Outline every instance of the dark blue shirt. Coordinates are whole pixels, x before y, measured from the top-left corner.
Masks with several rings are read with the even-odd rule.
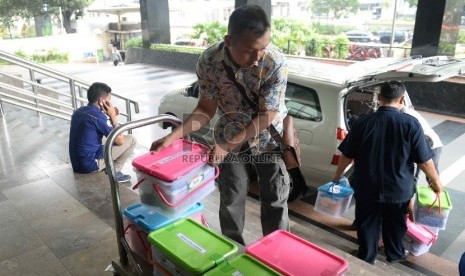
[[[71,121],[69,140],[69,153],[73,171],[79,173],[90,173],[98,170],[98,165],[95,159],[99,159],[103,158],[103,153],[102,136],[108,136],[113,129],[110,125],[106,115],[96,106],[92,104],[87,104],[89,105],[81,107],[73,113]]]
[[[398,109],[393,107],[380,107],[377,112],[362,116],[355,121],[346,138],[339,146],[339,150],[347,157],[354,160],[354,177],[352,185],[357,198],[379,202],[389,202],[394,203],[407,202],[412,198],[415,188],[413,183],[414,171],[414,163],[424,163],[432,157],[432,152],[426,141],[420,124],[416,118],[407,114],[400,113]]]

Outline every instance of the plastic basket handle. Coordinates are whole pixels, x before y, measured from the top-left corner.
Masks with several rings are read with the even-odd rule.
[[[201,215],[201,221],[202,225],[208,229],[210,229],[210,227],[205,216],[202,214]]]
[[[435,200],[433,202],[427,210],[428,213],[432,208],[436,202],[437,200],[438,204],[438,210],[440,214],[441,212],[441,206],[440,199],[440,195],[437,191],[435,194],[436,196]]]
[[[137,182],[132,189],[134,190],[138,189],[141,184],[145,181],[145,178],[143,178]]]
[[[154,189],[158,195],[167,206],[172,207],[176,207],[182,204],[195,194],[192,192],[176,203],[174,204],[168,201],[163,194],[158,186],[159,185],[153,184],[152,185]],[[196,190],[201,188],[207,185],[212,181],[213,181],[217,178],[219,174],[219,170],[218,166],[215,166],[215,173],[214,177],[213,177],[195,189]]]
[[[130,228],[134,225],[131,223],[130,222],[124,230],[124,234],[128,234],[128,232],[129,228]]]

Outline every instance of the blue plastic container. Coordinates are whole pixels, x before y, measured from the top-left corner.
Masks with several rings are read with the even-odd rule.
[[[329,182],[318,188],[318,193],[314,209],[329,215],[338,217],[345,213],[348,209],[353,195],[353,189],[349,185],[347,178],[341,178],[338,184]]]
[[[151,259],[151,247],[147,239],[148,234],[160,228],[186,217],[190,217],[202,224],[202,211],[204,207],[202,203],[198,203],[180,216],[174,218],[165,216],[163,213],[152,208],[148,208],[145,206],[137,203],[130,206],[123,212],[125,220],[125,235],[131,250],[149,263]]]

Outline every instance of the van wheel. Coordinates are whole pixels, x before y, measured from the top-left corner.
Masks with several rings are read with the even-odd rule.
[[[288,202],[291,202],[299,200],[307,196],[309,192],[309,190],[306,184],[305,178],[303,176],[300,170],[300,168],[292,168],[294,169],[289,169],[288,172],[290,182],[289,193]]]
[[[175,125],[169,122],[163,122],[162,124],[162,128],[164,129],[173,128],[175,127]],[[168,112],[164,114],[167,115],[171,115],[177,117],[175,114]]]

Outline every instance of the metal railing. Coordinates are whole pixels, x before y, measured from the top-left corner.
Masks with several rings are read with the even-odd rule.
[[[88,103],[85,93],[86,93],[91,84],[80,79],[48,67],[20,58],[4,51],[0,51],[0,61],[6,64],[5,67],[13,65],[18,73],[10,72],[15,70],[0,70],[0,116],[4,116],[3,103],[8,103],[23,108],[36,111],[39,114],[45,114],[66,120],[71,120],[71,116],[74,110]],[[137,102],[125,97],[112,93],[112,99],[122,103],[122,110],[120,110],[120,115],[126,118],[126,122],[131,122],[133,113],[139,113],[139,106]],[[56,83],[63,84],[67,87],[65,92],[59,90],[41,83],[44,78],[50,78]],[[28,74],[28,79],[22,76]]]
[[[352,42],[348,44],[342,43],[320,41],[312,40],[306,41],[288,40],[286,49],[283,49],[284,53],[291,55],[296,55],[314,57],[328,58],[346,60],[353,60],[358,61],[390,56],[390,51],[394,57],[407,57],[410,55],[411,47],[400,45],[390,47],[390,45],[377,43],[372,43]]]

